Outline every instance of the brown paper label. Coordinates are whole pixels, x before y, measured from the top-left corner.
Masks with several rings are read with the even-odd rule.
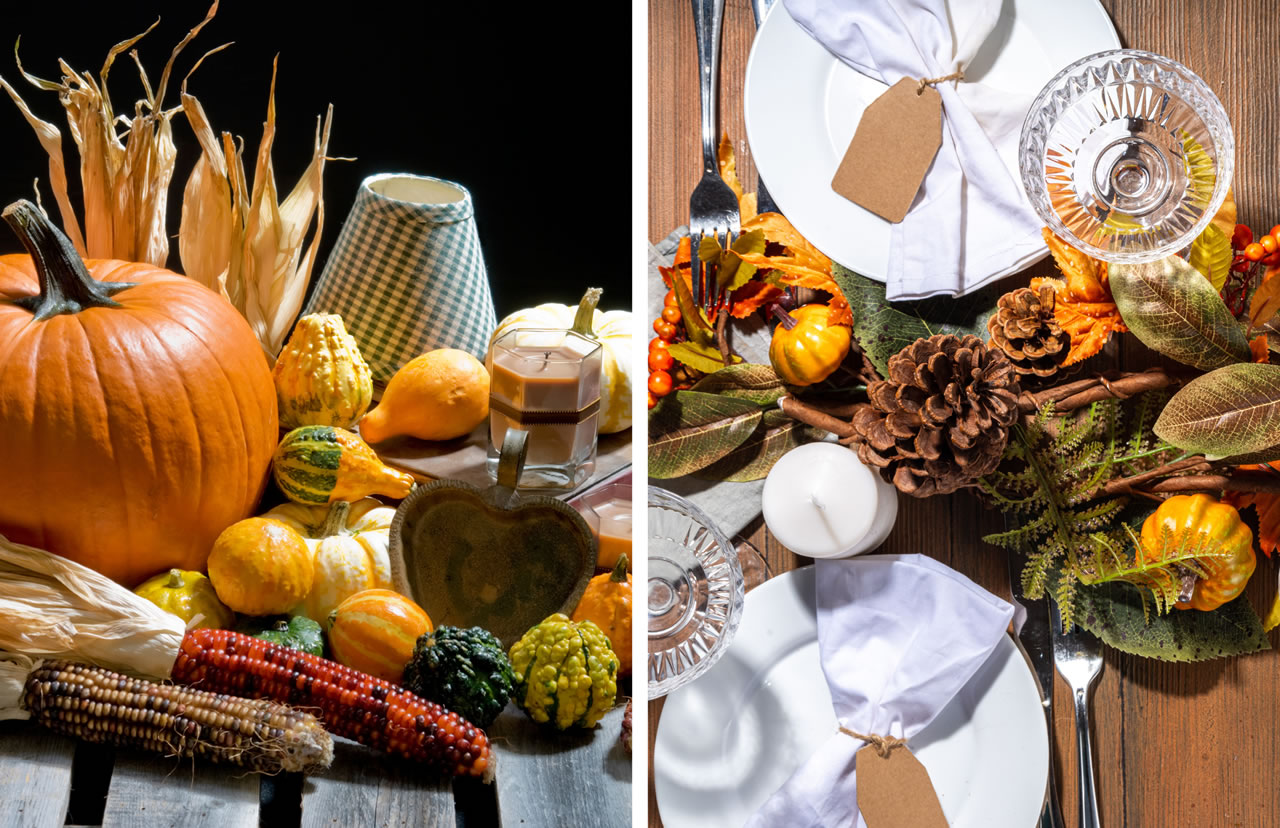
[[[908,211],[941,144],[941,95],[928,85],[917,95],[918,80],[904,78],[895,84],[867,107],[832,181],[832,188],[840,195],[893,223],[900,222]]]
[[[857,805],[868,828],[947,828],[947,822],[927,771],[905,745],[890,751],[887,757],[881,757],[874,746],[868,745],[857,752],[855,761]]]

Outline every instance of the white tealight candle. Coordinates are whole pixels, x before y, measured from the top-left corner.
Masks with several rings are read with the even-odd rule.
[[[871,550],[880,545],[891,530],[897,514],[897,490],[860,461],[854,451],[834,443],[811,443],[793,449],[777,461],[767,476],[762,495],[764,519],[770,531],[785,546],[800,555],[816,558],[844,557]]]

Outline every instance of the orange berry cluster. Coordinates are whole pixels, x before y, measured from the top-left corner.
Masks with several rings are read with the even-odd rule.
[[[650,372],[648,380],[648,408],[652,409],[657,403],[658,399],[672,392],[674,381],[671,372],[675,362],[667,347],[676,340],[680,329],[678,326],[682,319],[674,290],[669,290],[666,295],[662,312],[659,318],[654,321],[653,327],[657,337],[649,342],[648,365]]]
[[[1234,249],[1242,251],[1233,264],[1233,269],[1244,264],[1241,259],[1251,262],[1260,262],[1268,266],[1274,266],[1280,263],[1280,225],[1273,226],[1269,234],[1263,236],[1255,242],[1251,231],[1246,225],[1237,225],[1232,238],[1232,245]],[[1239,267],[1240,272],[1248,266]]]

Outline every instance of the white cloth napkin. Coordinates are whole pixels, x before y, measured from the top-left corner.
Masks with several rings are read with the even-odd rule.
[[[1022,123],[1034,95],[1013,94],[981,83],[947,81],[936,85],[943,102],[942,144],[906,219],[892,226],[887,289],[888,299],[917,299],[935,295],[962,295],[1027,266],[1046,254],[1040,223],[1024,194],[1017,171],[1017,148]],[[950,74],[970,62],[997,23],[1002,0],[784,0],[787,12],[809,34],[856,71],[891,85],[904,78],[936,78]]]
[[[817,618],[820,655],[839,723],[855,731],[910,739],[923,730],[988,659],[1013,618],[1013,607],[940,562],[922,555],[875,555],[843,560],[816,561]],[[749,828],[780,827],[863,826],[856,803],[855,754],[866,743],[837,730],[750,819]]]

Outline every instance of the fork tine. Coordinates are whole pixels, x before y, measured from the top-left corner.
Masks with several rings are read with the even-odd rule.
[[[699,306],[701,301],[701,290],[702,264],[697,252],[703,236],[699,233],[691,233],[690,281],[693,303],[695,307]]]

